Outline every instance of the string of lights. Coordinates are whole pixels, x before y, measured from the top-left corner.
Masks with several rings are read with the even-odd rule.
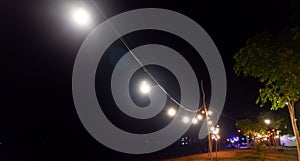
[[[107,23],[113,33],[116,34],[124,46],[128,51],[130,54],[143,70],[154,82],[167,96],[170,100],[174,102],[178,107],[186,111],[193,113],[197,113],[201,111],[203,107],[203,106],[200,107],[195,110],[191,110],[190,108],[185,106],[180,103],[165,90],[155,78],[147,69],[145,66],[137,57],[129,47],[127,43],[126,42],[115,29],[114,26],[107,21],[104,22]],[[100,9],[93,0],[92,1],[92,2],[104,20],[107,20],[106,16],[104,15]]]
[[[168,117],[176,117],[176,121],[179,118],[185,126],[194,124],[196,125],[201,120],[205,118],[205,122],[201,122],[206,125],[207,131],[208,145],[210,153],[210,160],[212,160],[212,145],[211,140],[215,140],[217,148],[217,142],[220,138],[219,133],[220,130],[219,125],[215,122],[213,122],[215,117],[213,116],[218,116],[218,111],[214,111],[216,115],[213,115],[213,108],[208,108],[211,110],[207,110],[206,105],[205,96],[205,92],[203,87],[203,83],[201,80],[201,89],[203,96],[203,105],[201,106],[199,104],[195,105],[197,108],[190,108],[183,105],[178,101],[169,93],[166,90],[157,80],[146,68],[147,60],[145,64],[139,59],[131,49],[127,43],[122,36],[123,33],[120,34],[116,29],[104,15],[100,9],[95,3],[94,0],[91,0],[94,6],[102,17],[107,28],[112,31],[110,32],[117,37],[113,38],[120,40],[130,55],[128,57],[132,57],[137,64],[133,64],[138,66],[134,69],[142,69],[145,73],[153,82],[152,84],[156,85],[166,96],[170,100],[177,105],[174,107],[168,107],[167,112]],[[75,22],[86,26],[89,20],[89,14],[82,9],[79,9],[74,13],[73,18]],[[150,81],[149,83],[145,80],[143,80],[139,83],[140,87],[140,92],[145,95],[150,94],[151,88]],[[195,114],[193,116],[189,115],[185,115],[181,116],[176,112],[180,110],[180,114],[182,112],[186,114],[185,111]],[[173,72],[179,71],[181,70],[177,69]],[[123,94],[122,96],[127,96],[127,92],[126,95]],[[183,79],[178,78],[179,81]],[[193,80],[192,83],[197,82]],[[128,89],[125,88],[126,93]],[[129,83],[127,81],[122,81],[124,82]],[[186,84],[189,81],[185,81]],[[115,78],[111,81],[116,80]],[[121,75],[120,73],[116,75]],[[126,105],[122,107],[127,107]],[[196,109],[192,111],[191,109]],[[131,74],[126,75],[130,76]],[[165,62],[161,64],[165,64]],[[200,132],[199,137],[200,139]]]

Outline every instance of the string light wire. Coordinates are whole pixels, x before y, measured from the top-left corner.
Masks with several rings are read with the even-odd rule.
[[[145,66],[137,57],[129,47],[129,46],[126,42],[120,35],[111,23],[108,22],[106,17],[94,1],[95,0],[91,0],[93,4],[104,20],[104,23],[107,23],[112,32],[118,36],[118,38],[122,43],[126,49],[127,49],[130,54],[134,59],[140,66],[143,70],[154,82],[167,96],[168,98],[176,104],[182,109],[189,112],[196,113],[197,113],[202,110],[203,106],[200,107],[196,110],[191,110],[190,108],[186,107],[173,98],[159,83],[151,73],[147,70]]]

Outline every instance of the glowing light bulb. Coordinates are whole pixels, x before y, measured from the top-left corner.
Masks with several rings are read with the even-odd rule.
[[[188,119],[190,118],[186,116],[185,117],[184,116],[182,120],[184,123],[188,123],[190,119]]]
[[[146,94],[150,92],[150,86],[146,81],[142,81],[140,85],[140,91],[144,94]]]
[[[90,20],[90,16],[88,12],[82,8],[78,8],[74,10],[72,16],[72,17],[75,22],[76,23],[80,25],[85,26],[89,24]]]
[[[267,124],[270,124],[272,122],[268,119],[267,119],[263,121]]]
[[[192,121],[193,124],[197,124],[198,122],[199,121],[195,118],[193,118]]]
[[[197,118],[198,120],[202,120],[203,118],[203,116],[199,114],[198,113]]]
[[[208,115],[212,115],[212,111],[208,111]]]
[[[168,115],[172,117],[176,115],[176,110],[174,108],[170,108],[168,111]]]

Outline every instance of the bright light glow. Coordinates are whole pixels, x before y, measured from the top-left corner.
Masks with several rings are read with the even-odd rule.
[[[213,131],[213,134],[218,134],[219,132],[219,128],[215,128]]]
[[[140,85],[140,91],[144,94],[146,94],[150,92],[150,86],[146,81],[142,81]]]
[[[79,25],[83,26],[87,26],[90,22],[90,16],[89,14],[85,9],[81,8],[76,8],[78,9],[74,9],[72,15],[72,17],[76,24],[77,23]]]
[[[198,122],[199,121],[195,118],[193,118],[192,121],[193,124],[197,124]]]
[[[236,142],[239,141],[239,137],[234,137],[234,141]]]
[[[172,117],[176,115],[176,110],[174,108],[170,108],[168,111],[168,115]]]
[[[182,120],[184,123],[188,123],[190,121],[189,117],[186,116],[182,118],[184,119]]]
[[[205,114],[205,111],[203,110],[200,112],[203,114]]]
[[[212,125],[212,121],[208,121],[208,125]]]
[[[267,124],[270,124],[272,122],[268,119],[267,119],[263,121]]]
[[[217,134],[213,135],[212,134],[212,139],[214,139],[216,141],[220,139],[220,136]]]
[[[204,117],[200,114],[198,114],[197,117],[198,120],[202,120],[203,118]]]
[[[214,130],[213,129],[213,134],[218,134],[218,131]]]
[[[208,111],[208,115],[212,115],[212,111]]]
[[[284,103],[287,105],[288,105],[288,102]]]

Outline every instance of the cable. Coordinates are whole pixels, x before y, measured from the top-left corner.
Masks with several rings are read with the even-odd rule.
[[[154,82],[167,96],[167,97],[180,107],[182,109],[189,112],[196,113],[202,110],[202,106],[196,110],[190,110],[190,109],[186,107],[181,104],[170,95],[159,83],[154,77],[146,68],[144,64],[140,61],[129,47],[125,40],[124,40],[116,30],[113,25],[108,22],[107,19],[103,13],[97,5],[94,0],[91,0],[93,4],[96,8],[104,20],[104,23],[107,23],[109,26],[111,30],[114,34],[116,34],[122,43],[129,52],[130,54],[134,59],[140,66],[143,70]]]

